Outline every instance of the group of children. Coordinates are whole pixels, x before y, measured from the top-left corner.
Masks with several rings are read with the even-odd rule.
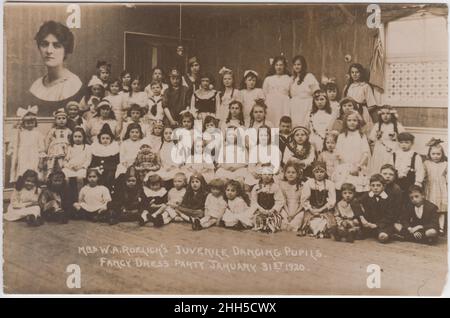
[[[214,90],[211,76],[198,73],[198,60],[190,59],[191,75],[183,77],[177,69],[170,70],[170,86],[162,82],[162,69],[154,68],[151,83],[142,91],[140,79],[125,71],[118,80],[109,80],[110,65],[105,62],[97,63],[97,74],[91,78],[87,95],[79,102],[72,101],[54,113],[55,123],[44,138],[37,127],[37,107],[20,108],[17,113],[20,118],[8,153],[13,156],[11,180],[16,185],[4,218],[11,221],[24,219],[31,225],[41,225],[44,220],[65,223],[72,218],[111,223],[129,222],[160,227],[172,222],[190,222],[194,231],[217,225],[238,229],[251,229],[271,233],[283,230],[295,231],[300,236],[331,237],[349,242],[372,235],[384,243],[396,238],[432,243],[444,232],[447,207],[447,160],[441,140],[432,139],[428,144],[429,150],[425,160],[413,150],[414,136],[404,130],[394,109],[389,106],[377,106],[370,86],[363,78],[363,67],[354,63],[349,70],[349,83],[344,90],[344,97],[338,103],[338,90],[335,83],[319,84],[311,73],[306,73],[306,62],[302,56],[293,58],[293,76],[287,75],[287,62],[283,57],[275,58],[262,88],[257,88],[258,74],[250,70],[245,72],[241,90],[235,89],[233,71],[221,68],[221,91]],[[174,149],[178,149],[175,128],[183,128],[193,134],[195,120],[201,120],[203,132],[221,131],[225,134],[224,148],[240,149],[248,156],[250,144],[236,142],[242,129],[254,128],[257,132],[257,146],[266,148],[269,158],[278,158],[280,169],[275,169],[271,161],[258,158],[257,162],[219,160],[194,162],[190,160],[194,153],[204,154],[208,144],[207,140],[191,143],[181,161],[174,160]],[[271,130],[279,126],[277,147],[273,147]]]

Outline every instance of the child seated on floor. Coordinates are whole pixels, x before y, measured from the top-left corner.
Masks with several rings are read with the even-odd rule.
[[[344,183],[341,188],[342,200],[336,204],[334,216],[336,221],[336,225],[331,231],[332,235],[336,241],[341,241],[339,240],[344,239],[348,242],[353,243],[360,231],[360,226],[359,217],[362,212],[360,204],[355,197],[356,189],[354,185],[348,183]]]
[[[222,218],[225,227],[236,228],[248,228],[252,226],[251,216],[248,212],[249,206],[249,200],[247,195],[243,188],[242,184],[236,180],[229,180],[225,187],[225,192],[226,208],[224,214]]]
[[[162,219],[158,215],[162,214],[166,207],[167,199],[167,190],[163,187],[162,183],[163,183],[162,179],[159,175],[155,174],[150,174],[145,177],[144,182],[144,192],[146,199],[144,209],[138,221],[140,226],[142,226],[151,221],[155,227],[159,227],[163,225]]]
[[[107,187],[98,184],[100,176],[98,169],[94,168],[89,168],[87,172],[87,184],[80,190],[78,202],[73,203],[75,209],[74,214],[75,218],[90,220],[94,222],[107,220],[107,205],[111,200],[111,196]]]
[[[369,192],[364,194],[361,200],[363,210],[363,214],[361,214],[360,219],[362,226],[363,237],[376,237],[380,243],[387,243],[391,238],[394,229],[395,215],[393,209],[393,204],[392,200],[384,190],[385,188],[385,180],[380,174],[376,174],[371,177],[369,182],[370,190]]]
[[[205,204],[206,198],[208,194],[206,181],[201,174],[193,174],[189,179],[185,195],[183,197],[181,204],[175,208],[175,211],[180,218],[187,222],[192,223],[192,218],[202,218],[204,215]]]
[[[47,188],[43,190],[39,198],[39,204],[41,208],[41,214],[44,220],[48,222],[57,222],[63,224],[67,223],[72,210],[71,206],[72,203],[66,189],[65,174],[59,170],[51,173],[48,178],[47,183]]]
[[[136,222],[141,214],[143,210],[146,199],[143,190],[138,171],[134,166],[130,166],[127,170],[126,173],[120,176],[117,181],[112,194],[112,201],[108,203],[109,217],[109,224],[112,225],[122,222]]]
[[[42,225],[41,211],[38,200],[41,190],[38,186],[38,174],[33,170],[27,170],[17,180],[14,191],[11,197],[11,202],[8,207],[7,211],[3,216],[5,220],[10,221],[25,220],[29,226],[37,226]]]
[[[424,189],[416,185],[412,185],[408,190],[410,201],[405,205],[404,214],[402,225],[400,228],[396,228],[396,230],[405,233],[407,238],[413,241],[423,243],[433,244],[437,242],[439,227],[438,207],[429,201],[425,199]]]
[[[302,205],[305,211],[303,224],[299,232],[298,236],[310,235],[319,238],[328,237],[330,228],[331,230],[335,225],[335,221],[333,213],[336,200],[336,193],[334,183],[327,179],[326,164],[320,161],[313,162],[312,172],[314,177],[307,180],[304,184],[302,192]]]
[[[160,215],[154,218],[159,219],[156,223],[163,224],[167,224],[173,221],[183,221],[183,219],[177,214],[176,209],[181,203],[186,192],[187,179],[184,173],[179,172],[174,175],[173,182],[173,188],[170,189],[168,193],[168,199],[167,206],[164,210]]]
[[[391,199],[392,201],[393,210],[394,214],[395,222],[394,226],[398,227],[401,222],[403,207],[404,198],[402,190],[396,182],[395,174],[395,168],[390,164],[385,164],[380,168],[380,173],[383,177],[385,181],[385,191]]]
[[[282,215],[281,211],[285,204],[285,199],[279,184],[275,182],[274,176],[275,168],[269,164],[262,164],[258,171],[259,178],[260,180],[258,184],[253,187],[251,194],[251,207],[248,213],[254,221],[254,230],[269,233],[274,233],[281,230],[282,220]]]
[[[224,190],[225,184],[223,180],[219,179],[213,179],[209,184],[210,192],[207,197],[205,203],[205,213],[204,217],[200,219],[196,218],[193,219],[192,228],[194,230],[199,230],[210,227],[214,225],[218,225],[224,215],[227,204],[224,199]]]

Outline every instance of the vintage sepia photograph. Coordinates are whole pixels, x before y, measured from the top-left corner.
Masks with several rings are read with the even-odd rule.
[[[447,170],[448,138],[448,7],[446,3],[175,3],[96,3],[4,2],[3,7],[3,141],[2,292],[6,295],[52,294],[111,295],[206,295],[441,296],[445,292],[448,270],[448,193]]]

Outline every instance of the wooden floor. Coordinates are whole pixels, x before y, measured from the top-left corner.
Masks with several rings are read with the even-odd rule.
[[[267,234],[250,231],[241,232],[222,228],[213,228],[199,232],[192,231],[188,224],[171,224],[161,229],[141,228],[134,224],[121,224],[113,226],[76,221],[72,221],[67,225],[46,224],[38,228],[30,228],[21,222],[8,222],[4,224],[4,292],[8,294],[37,293],[102,293],[151,294],[299,294],[303,295],[322,294],[387,295],[440,295],[445,284],[447,269],[447,243],[442,238],[437,246],[426,246],[403,242],[382,245],[372,240],[358,241],[352,244],[322,239],[296,237],[294,233]],[[120,248],[145,247],[151,253],[162,244],[169,250],[162,258],[159,253],[146,256],[137,253],[131,254],[101,254],[99,247],[113,246]],[[176,244],[188,248],[202,247],[213,249],[225,249],[228,256],[221,260],[214,256],[190,255],[177,255]],[[81,270],[81,289],[69,289],[66,285],[67,276],[66,269],[69,264],[78,264]],[[381,289],[369,289],[366,284],[368,264],[378,264],[381,268]],[[278,250],[281,255],[255,257],[242,255],[233,255],[236,248],[271,251]],[[127,260],[133,263],[131,268],[116,268],[101,265],[101,257],[110,260]],[[220,261],[222,265],[240,262],[243,267],[233,271],[208,267],[209,259]],[[263,263],[283,262],[282,269],[263,272]],[[148,267],[138,267],[135,258],[147,260]],[[247,264],[256,264],[257,272],[245,271],[251,267]],[[300,256],[285,255],[293,250],[304,254]],[[89,247],[86,252],[93,252],[86,256],[80,247]],[[195,268],[201,261],[205,262],[205,268]],[[285,263],[303,264],[304,268],[292,266]],[[169,264],[167,268],[154,267],[165,263]],[[304,271],[286,271],[297,269]]]

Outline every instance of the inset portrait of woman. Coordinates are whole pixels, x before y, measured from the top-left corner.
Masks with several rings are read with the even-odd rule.
[[[72,100],[79,102],[83,93],[81,80],[78,76],[67,69],[64,63],[69,55],[73,53],[74,45],[74,35],[66,26],[58,22],[52,21],[46,21],[40,28],[35,37],[36,44],[41,57],[47,71],[45,75],[34,81],[29,90],[31,94],[31,104],[39,105],[40,113],[41,116],[51,116],[54,110]]]

